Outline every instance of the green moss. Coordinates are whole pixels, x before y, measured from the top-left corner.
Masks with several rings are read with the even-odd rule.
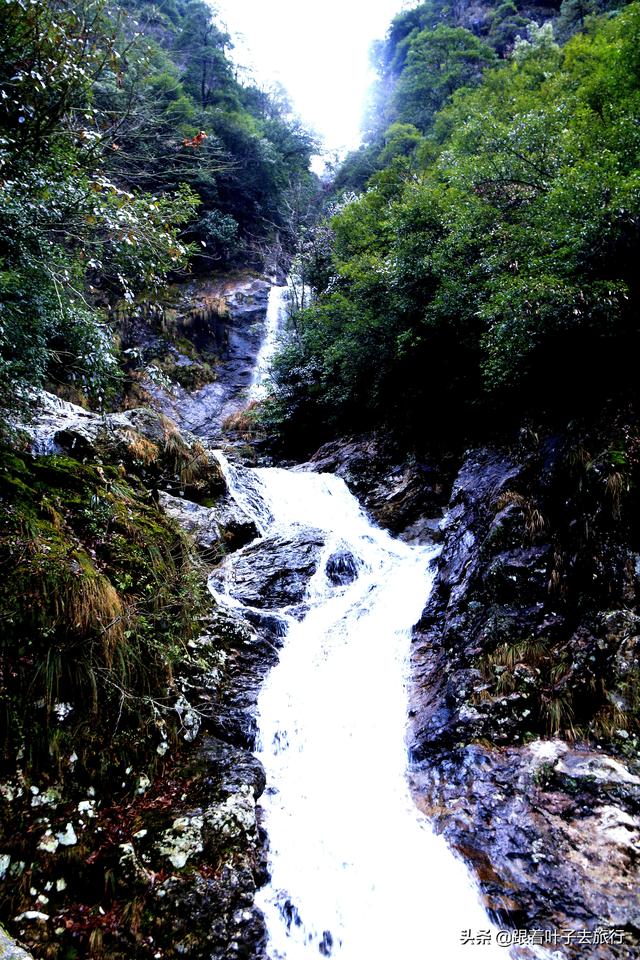
[[[6,665],[0,743],[6,763],[23,747],[28,768],[54,768],[74,750],[90,776],[112,771],[115,750],[122,750],[121,758],[149,754],[148,739],[157,738],[157,725],[166,723],[173,668],[189,639],[198,634],[199,619],[208,605],[205,580],[183,532],[161,513],[136,476],[123,476],[122,467],[87,465],[68,457],[27,458],[0,450],[0,562],[5,573],[0,583],[0,650]],[[61,722],[55,711],[58,703],[72,704],[70,716]]]

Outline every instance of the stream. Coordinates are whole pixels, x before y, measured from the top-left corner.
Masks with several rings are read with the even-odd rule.
[[[267,678],[259,698],[259,756],[267,774],[267,789],[262,801],[269,840],[270,883],[260,891],[257,901],[267,920],[271,960],[332,956],[347,960],[388,960],[393,957],[447,960],[472,956],[509,956],[504,948],[461,945],[461,929],[492,930],[469,874],[413,803],[406,780],[407,758],[405,736],[407,705],[405,683],[412,626],[421,615],[433,581],[434,547],[406,545],[371,524],[343,481],[337,476],[271,468],[246,469],[233,466],[217,454],[234,497],[255,520],[262,536],[293,540],[310,530],[323,545],[303,603],[275,611],[287,626],[279,661]],[[234,567],[242,557],[242,549],[228,558],[211,586],[220,602],[236,609],[241,605],[234,591]]]
[[[256,620],[265,615],[279,619],[284,637],[278,663],[265,680],[258,702],[258,756],[266,770],[267,788],[261,800],[269,843],[270,882],[256,896],[268,927],[270,960],[299,960],[326,955],[346,960],[456,960],[471,957],[506,958],[508,951],[497,946],[461,943],[462,930],[494,932],[470,874],[414,804],[408,787],[405,736],[407,713],[406,681],[412,628],[421,616],[433,584],[436,547],[405,544],[371,523],[342,479],[334,475],[276,468],[245,468],[231,464],[221,451],[215,453],[234,500],[256,523],[258,539],[229,555],[210,577],[210,588],[219,603]],[[36,452],[54,452],[57,430],[97,431],[98,416],[45,395],[39,424],[31,431]],[[268,368],[285,320],[287,287],[272,287],[263,342],[257,358],[249,398],[263,396]],[[270,597],[260,592],[272,582],[278,585]],[[313,561],[305,567],[298,562],[301,552]]]

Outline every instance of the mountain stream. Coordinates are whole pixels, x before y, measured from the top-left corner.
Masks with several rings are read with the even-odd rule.
[[[266,678],[258,703],[259,755],[267,774],[267,791],[262,799],[268,836],[271,881],[257,896],[268,923],[271,960],[298,960],[329,955],[344,960],[456,960],[461,957],[508,957],[504,948],[462,944],[461,929],[492,930],[469,873],[413,803],[406,780],[407,758],[405,735],[407,704],[405,683],[412,625],[419,619],[431,588],[435,550],[431,547],[404,544],[370,523],[343,480],[333,475],[272,468],[246,469],[232,466],[221,453],[217,455],[235,499],[253,516],[262,536],[292,542],[310,530],[322,546],[303,602],[275,611],[287,627],[279,662]],[[234,595],[234,565],[242,551],[230,556],[212,588],[221,602],[237,609],[242,604]]]

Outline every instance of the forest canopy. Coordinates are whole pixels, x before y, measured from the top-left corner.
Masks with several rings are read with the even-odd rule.
[[[151,294],[171,275],[190,269],[210,271],[240,265],[262,266],[267,251],[292,244],[292,197],[312,196],[316,188],[308,169],[315,141],[292,114],[284,92],[239,82],[229,55],[231,40],[201,0],[111,3],[101,0],[7,0],[0,9],[0,406],[10,405],[47,380],[72,381],[85,396],[100,401],[118,382],[113,332],[107,324],[106,305],[116,297],[131,302],[141,290]]]
[[[640,233],[640,3],[618,11],[576,18],[570,32],[565,4],[556,23],[573,36],[560,46],[550,23],[528,25],[527,38],[517,37],[506,52],[462,27],[434,24],[429,3],[395,20],[378,60],[386,110],[362,150],[348,159],[338,176],[333,211],[309,243],[301,271],[316,293],[312,305],[295,316],[295,332],[278,359],[269,418],[292,436],[316,441],[337,432],[387,425],[416,437],[502,424],[525,414],[565,415],[635,394],[638,335],[638,253]],[[399,24],[414,27],[402,36]]]

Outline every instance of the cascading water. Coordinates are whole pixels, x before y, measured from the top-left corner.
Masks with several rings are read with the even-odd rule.
[[[265,321],[265,334],[257,357],[251,385],[248,392],[248,400],[253,401],[263,399],[267,393],[267,384],[270,363],[277,348],[278,338],[283,326],[286,314],[289,286],[274,286],[270,290]]]
[[[289,537],[309,526],[322,531],[326,543],[308,590],[303,614],[280,611],[289,626],[279,662],[267,678],[259,699],[260,758],[267,773],[267,791],[262,801],[270,847],[271,882],[259,894],[258,903],[267,919],[271,960],[296,960],[321,955],[350,960],[432,960],[453,960],[470,956],[506,957],[508,952],[493,946],[462,946],[461,929],[488,930],[492,928],[468,873],[412,802],[406,779],[406,675],[411,626],[419,619],[431,586],[433,548],[403,544],[370,524],[343,481],[336,476],[271,469],[236,470],[218,455],[233,493],[257,518],[261,532]],[[233,604],[233,577],[228,575],[221,601]]]

